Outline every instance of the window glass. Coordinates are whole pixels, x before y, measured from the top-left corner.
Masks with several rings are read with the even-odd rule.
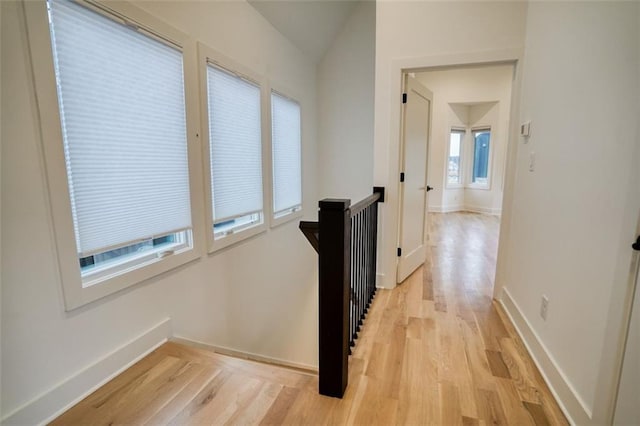
[[[301,143],[300,106],[297,102],[272,91],[272,145],[273,167],[273,193],[274,217],[278,218],[301,209],[302,200],[301,187]]]
[[[489,153],[490,149],[490,138],[491,134],[490,130],[476,130],[473,132],[474,142],[474,151],[472,181],[473,183],[488,184],[488,179]]]
[[[450,134],[447,176],[447,183],[452,184],[462,184],[461,159],[462,145],[464,137],[464,131],[456,130],[452,130]]]
[[[51,36],[66,167],[78,256],[84,273],[103,261],[126,257],[123,253],[137,252],[143,243],[170,235],[185,235],[181,244],[190,244],[191,220],[182,52],[176,47],[73,2],[57,0],[48,2]]]
[[[263,222],[261,111],[260,102],[260,87],[251,81],[213,65],[207,65],[210,160],[210,170],[214,232],[214,237],[221,238],[231,233]]]

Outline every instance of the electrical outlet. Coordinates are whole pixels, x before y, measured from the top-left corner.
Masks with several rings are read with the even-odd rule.
[[[546,321],[548,312],[548,308],[549,300],[547,296],[546,295],[542,295],[540,309],[540,315],[542,319]]]

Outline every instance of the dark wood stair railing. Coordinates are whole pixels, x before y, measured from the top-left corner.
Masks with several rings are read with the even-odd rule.
[[[377,203],[384,202],[384,187],[374,187],[374,194],[351,206],[349,199],[324,199],[319,202],[319,222],[301,221],[299,227],[319,255],[319,392],[323,395],[342,398],[347,385],[348,371],[348,358],[351,347],[355,345],[357,337],[376,291],[377,225],[378,212]]]

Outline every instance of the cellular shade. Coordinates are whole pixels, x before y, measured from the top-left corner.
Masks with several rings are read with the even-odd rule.
[[[127,244],[191,227],[182,52],[145,34],[72,2],[49,1],[51,31],[68,180],[78,252],[84,256]]]
[[[215,224],[234,218],[261,211],[263,203],[262,184],[261,120],[260,97],[260,88],[255,84],[212,65],[207,65],[210,154],[213,218]]]
[[[301,205],[301,141],[300,108],[298,103],[272,91],[272,145],[273,167],[273,193],[274,213],[276,214]]]

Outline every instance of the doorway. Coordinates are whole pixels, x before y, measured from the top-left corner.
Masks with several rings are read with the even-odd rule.
[[[432,96],[428,111],[422,113],[427,131],[423,151],[410,146],[416,133],[416,107],[411,105],[411,95],[403,106],[402,113],[400,160],[401,180],[408,167],[420,171],[419,162],[423,161],[425,179],[420,186],[401,182],[399,189],[399,211],[397,283],[401,282],[428,257],[423,256],[420,262],[415,262],[416,252],[427,253],[435,238],[429,224],[433,219],[440,224],[450,222],[447,215],[470,220],[477,214],[476,231],[482,223],[488,224],[487,232],[493,232],[499,227],[504,192],[508,142],[510,138],[511,109],[515,62],[483,65],[409,69],[403,71],[404,93],[410,93],[417,84]],[[429,192],[423,191],[424,203],[408,198],[419,188],[428,188],[434,189]],[[490,267],[492,288],[495,274],[495,252],[487,258],[493,259]],[[415,242],[422,241],[422,247]]]

